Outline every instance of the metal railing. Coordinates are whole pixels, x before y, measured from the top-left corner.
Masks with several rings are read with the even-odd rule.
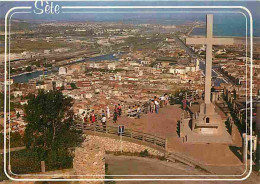
[[[133,130],[129,129],[125,129],[123,134],[122,132],[122,136],[124,137],[126,137],[128,138],[137,140],[149,143],[163,148],[164,149],[166,149],[166,138],[162,138],[157,136],[146,133]],[[88,131],[98,132],[108,134],[115,135],[119,135],[118,132],[118,127],[113,126],[109,126],[103,127],[103,125],[99,124],[86,124],[81,122],[77,122],[79,123],[76,123],[76,128],[77,130]]]
[[[180,154],[173,152],[168,152],[167,147],[167,143],[166,138],[162,138],[157,136],[129,129],[125,129],[124,134],[123,132],[122,136],[128,138],[129,141],[134,140],[139,141],[153,145],[158,147],[159,148],[164,150],[166,154],[166,158],[170,160],[178,161],[189,166],[193,167],[198,166],[206,170],[201,164],[186,157],[182,154]],[[86,124],[79,121],[74,125],[76,125],[76,129],[82,131],[88,131],[100,133],[110,135],[119,136],[118,131],[118,127],[114,126],[108,126],[104,127],[100,124]]]

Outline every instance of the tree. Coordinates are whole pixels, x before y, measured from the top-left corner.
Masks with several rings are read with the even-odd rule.
[[[4,105],[5,107],[4,100],[4,94],[2,93],[0,93],[0,110],[3,111],[4,111]],[[6,110],[8,113],[9,109],[9,104],[8,106],[9,102],[9,98],[7,96],[6,102],[7,106],[6,104]],[[14,111],[14,102],[10,102],[10,111]]]
[[[58,160],[62,160],[66,162],[63,158],[68,152],[68,148],[73,147],[78,145],[82,140],[81,132],[77,131],[73,128],[73,114],[72,107],[73,103],[72,98],[64,96],[60,91],[52,91],[46,92],[40,89],[37,96],[32,94],[28,95],[28,104],[26,105],[24,110],[25,114],[25,119],[28,123],[25,130],[24,141],[27,149],[33,152],[35,152],[40,160],[53,160],[54,158]]]
[[[11,68],[10,71],[10,73],[15,73],[17,71],[13,68]]]
[[[31,72],[32,70],[31,66],[28,66],[28,68],[27,66],[25,70],[28,72]]]
[[[4,94],[2,93],[0,93],[0,110],[3,111],[4,109]]]
[[[70,83],[72,89],[77,89],[77,87],[75,83]]]
[[[235,101],[237,98],[236,90],[234,88],[233,93],[233,97]]]

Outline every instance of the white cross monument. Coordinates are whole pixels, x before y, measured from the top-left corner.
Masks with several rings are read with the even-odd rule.
[[[204,103],[201,104],[200,109],[200,113],[196,120],[195,126],[200,129],[201,133],[203,132],[208,133],[216,133],[217,130],[212,129],[208,132],[209,128],[213,128],[218,129],[218,125],[221,120],[220,116],[215,112],[215,108],[214,104],[211,103],[211,89],[212,67],[212,45],[232,45],[234,41],[233,40],[232,38],[214,38],[213,35],[213,15],[211,14],[207,14],[207,22],[206,24],[207,28],[206,37],[200,38],[186,38],[186,44],[201,44],[206,45],[206,60],[205,65],[206,63],[205,74],[205,88]]]

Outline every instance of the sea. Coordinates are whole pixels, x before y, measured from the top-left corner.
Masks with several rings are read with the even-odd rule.
[[[246,33],[246,21],[244,16],[241,12],[248,14],[241,9],[196,9],[192,8],[188,9],[177,9],[92,9],[62,10],[62,13],[55,15],[44,14],[40,15],[28,14],[17,14],[12,17],[14,18],[35,21],[40,20],[45,22],[48,21],[85,21],[114,22],[129,23],[127,22],[136,23],[143,23],[145,24],[150,23],[170,25],[177,25],[197,21],[206,22],[206,14],[210,13],[214,14],[214,36],[229,36],[244,37]],[[253,37],[260,37],[260,3],[256,1],[210,1],[208,0],[204,2],[203,1],[169,0],[165,1],[153,0],[135,0],[131,1],[125,0],[119,1],[76,1],[72,2],[68,1],[54,2],[62,6],[191,6],[242,6],[247,8],[251,12],[253,20]],[[7,11],[14,6],[30,6],[34,7],[34,2],[0,2],[0,18],[4,18]],[[205,29],[201,28],[195,28],[191,35],[205,35]],[[248,29],[249,31],[249,24]]]
[[[222,36],[241,37],[245,37],[246,35],[246,27],[247,29],[247,34],[248,32],[247,36],[250,36],[250,28],[248,23],[248,29],[247,27],[245,17],[240,17],[239,15],[235,16],[226,17],[223,15],[214,15],[213,34],[213,35],[218,36]],[[191,35],[206,35],[206,25],[203,25],[205,26],[194,28],[193,31],[192,30]],[[259,21],[255,21],[254,23],[253,32],[253,36],[255,37],[259,37],[260,35],[260,26]]]

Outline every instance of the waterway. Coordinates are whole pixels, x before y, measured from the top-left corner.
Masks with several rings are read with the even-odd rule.
[[[26,83],[31,79],[33,79],[39,77],[41,75],[43,75],[43,71],[34,71],[34,72],[23,74],[17,76],[11,77],[13,79],[15,83]],[[46,71],[44,71],[44,75],[47,75],[52,73],[52,71],[50,70]]]
[[[14,81],[16,83],[26,83],[30,80],[36,78],[37,78],[42,75],[43,75],[43,71],[34,71],[34,72],[23,74],[17,76],[11,77]],[[90,62],[88,61],[97,62],[107,60],[113,60],[118,61],[118,58],[112,54],[105,54],[107,55],[103,55],[89,58],[83,59],[73,63],[74,65],[75,63]],[[215,78],[214,83],[215,86],[220,86],[221,83],[225,83],[224,79],[218,78],[218,74],[213,70],[212,71],[212,77]],[[53,69],[55,70],[50,70],[44,71],[44,75],[48,75],[53,73],[59,69],[57,68]],[[205,66],[204,62],[200,62],[200,68],[203,72],[205,75]]]
[[[216,79],[214,81],[214,85],[216,86],[220,86],[221,83],[226,83],[223,79],[219,78],[218,79],[218,75],[212,68],[212,78]],[[203,72],[204,76],[205,74],[205,63],[204,62],[200,62],[200,68]]]
[[[11,77],[14,81],[16,83],[26,83],[30,80],[38,77],[42,75],[43,75],[43,71],[34,71],[34,72],[23,74],[12,77]],[[72,62],[74,63],[72,64],[85,62],[92,61],[97,62],[107,60],[111,60],[118,61],[118,58],[112,54],[107,54],[105,55],[97,56],[80,60],[76,62]],[[44,75],[52,74],[53,72],[58,70],[58,68],[53,69],[55,70],[50,70],[44,71]]]

